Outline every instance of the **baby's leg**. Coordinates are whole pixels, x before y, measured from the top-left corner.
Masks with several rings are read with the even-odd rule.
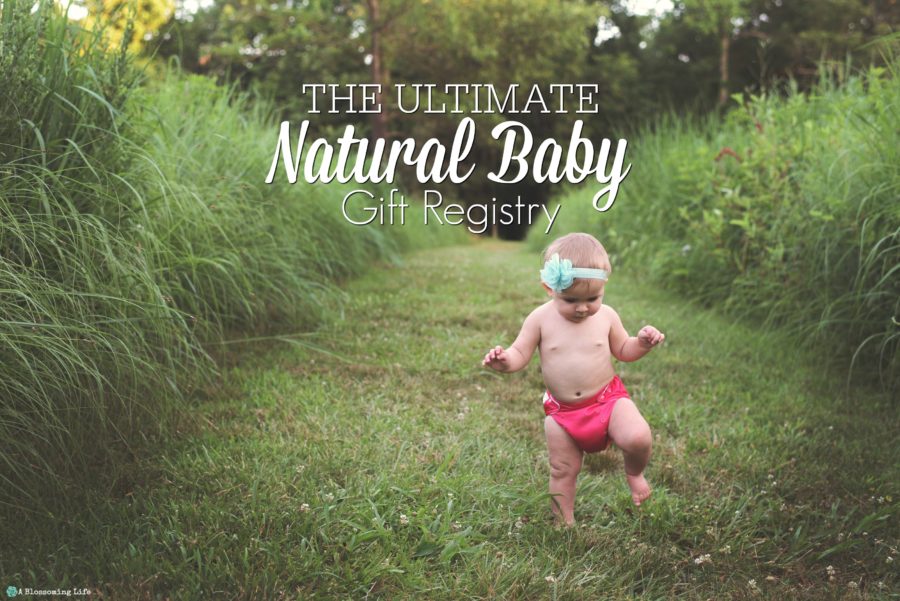
[[[545,431],[549,455],[550,473],[549,491],[553,498],[551,502],[551,508],[554,514],[567,525],[574,525],[574,500],[577,476],[582,466],[582,452],[567,432],[550,416],[546,416],[545,421]]]
[[[613,442],[622,450],[624,457],[626,479],[631,490],[634,503],[639,505],[650,496],[651,490],[643,474],[644,469],[649,461],[652,439],[650,430],[648,425],[631,399],[627,398],[617,400],[611,415],[608,433]]]

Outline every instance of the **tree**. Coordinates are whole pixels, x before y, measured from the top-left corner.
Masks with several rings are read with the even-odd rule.
[[[87,14],[82,20],[82,24],[90,30],[101,26],[104,30],[104,36],[111,47],[119,47],[127,34],[130,38],[127,43],[130,50],[137,52],[145,41],[149,40],[174,14],[175,10],[174,0],[86,0],[83,7],[87,9]]]
[[[732,39],[735,30],[746,17],[748,9],[746,0],[682,0],[684,11],[685,21],[691,26],[702,33],[712,34],[716,36],[720,43],[719,60],[719,83],[718,106],[723,107],[727,102],[730,96],[729,85],[730,76],[729,67],[729,58]]]
[[[774,0],[755,0],[751,5],[748,25],[759,34],[758,40],[764,40],[768,77],[772,80],[796,79],[803,89],[817,82],[822,64],[835,61],[843,64],[850,56],[857,67],[881,62],[882,58],[877,45],[865,46],[868,42],[897,30],[900,25],[900,3],[877,0],[829,0],[815,3]],[[745,48],[741,61],[745,63],[752,59],[746,55],[757,51]]]
[[[335,0],[282,1],[274,4],[245,0],[217,0],[214,4],[191,15],[191,19],[173,19],[156,39],[155,51],[159,57],[177,56],[186,70],[216,77],[219,81],[236,83],[245,89],[252,89],[274,101],[282,118],[298,120],[305,119],[311,108],[311,96],[301,94],[301,84],[330,83],[367,83],[369,70],[364,63],[366,45],[362,39],[364,15],[359,2]],[[358,123],[358,116],[321,112],[313,121],[317,134],[329,135],[343,129],[347,123]]]
[[[598,102],[602,111],[597,117],[601,122],[604,129],[624,134],[657,111],[660,104],[658,92],[654,87],[654,78],[649,69],[650,63],[647,59],[647,43],[642,32],[650,26],[651,20],[650,16],[629,14],[624,7],[613,5],[609,18],[603,18],[590,30],[588,38],[590,42],[585,74],[588,80],[600,82],[601,86]]]
[[[385,41],[392,64],[391,70],[395,81],[413,84],[435,84],[434,104],[453,103],[454,95],[442,93],[444,84],[492,84],[501,96],[514,84],[520,85],[520,108],[523,103],[521,95],[537,84],[547,94],[550,84],[598,83],[587,76],[586,63],[591,43],[590,34],[604,8],[587,6],[584,2],[548,0],[430,0],[410,7]],[[550,136],[567,142],[574,121],[579,118],[595,122],[593,115],[529,113],[474,112],[474,99],[472,94],[461,96],[464,114],[442,113],[428,114],[423,111],[397,119],[391,130],[419,139],[434,137],[449,143],[459,121],[466,115],[474,119],[478,132],[472,154],[477,169],[469,181],[446,191],[458,197],[480,202],[496,198],[499,206],[514,201],[518,195],[530,202],[546,202],[552,189],[551,184],[528,181],[513,185],[491,183],[485,175],[499,164],[500,146],[490,136],[491,129],[500,122],[513,119],[527,125],[537,142]],[[501,233],[505,236],[516,237],[524,233],[524,228],[511,227]],[[601,137],[603,132],[589,125],[586,133]]]

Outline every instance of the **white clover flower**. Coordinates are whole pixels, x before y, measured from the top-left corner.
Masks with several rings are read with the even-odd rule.
[[[409,517],[404,514],[400,514],[399,519],[400,524],[405,526],[409,524]]]
[[[310,510],[310,505],[307,503],[302,503],[299,508],[300,512],[309,512]]]
[[[758,587],[757,583],[755,579],[750,579],[747,584],[750,588],[755,590],[759,590]]]
[[[694,563],[697,565],[702,565],[706,563],[711,563],[711,558],[710,554],[703,554],[694,559]]]
[[[326,502],[330,502],[334,500],[334,498],[335,498],[333,494],[329,492],[330,493],[324,493],[323,498]]]
[[[858,583],[854,581],[850,581],[852,582],[848,582],[847,586],[851,589],[857,589],[858,587]]]
[[[555,583],[558,581],[557,580],[554,576],[550,575],[545,577],[545,581],[546,581],[549,583]]]

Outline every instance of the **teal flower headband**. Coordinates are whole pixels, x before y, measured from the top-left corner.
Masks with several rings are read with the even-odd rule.
[[[541,279],[548,287],[558,293],[568,288],[572,285],[575,278],[596,279],[605,281],[608,280],[608,273],[602,269],[580,268],[572,267],[571,261],[567,259],[560,259],[558,254],[554,253],[550,259],[546,261],[544,268],[540,271]]]

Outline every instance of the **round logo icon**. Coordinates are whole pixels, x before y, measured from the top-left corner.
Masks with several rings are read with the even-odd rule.
[[[16,586],[9,586],[6,590],[6,592],[7,596],[11,598],[17,596],[18,592],[18,590]]]

